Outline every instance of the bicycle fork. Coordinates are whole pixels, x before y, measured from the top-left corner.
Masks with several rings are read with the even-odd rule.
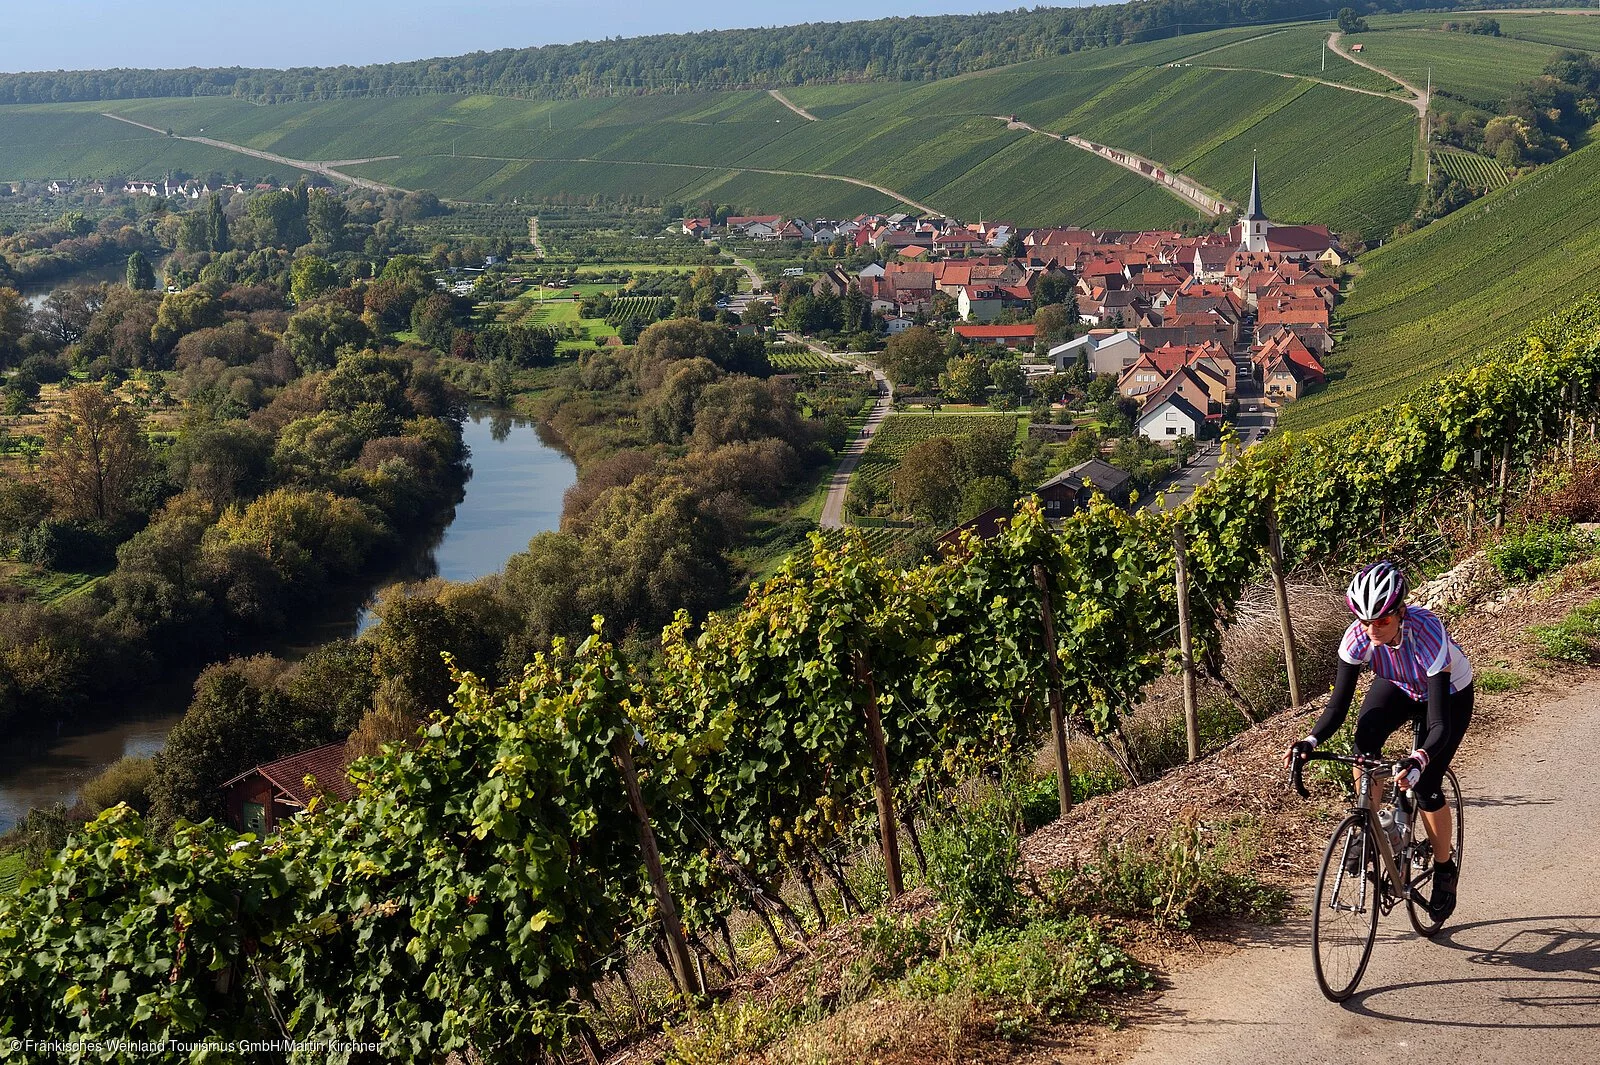
[[[1364,849],[1369,839],[1376,840],[1383,878],[1390,890],[1387,900],[1381,897],[1376,901],[1381,904],[1385,915],[1401,901],[1410,901],[1426,907],[1427,901],[1412,883],[1406,881],[1400,869],[1398,859],[1388,832],[1383,829],[1375,811],[1365,807],[1357,807],[1366,814],[1368,831],[1362,835],[1355,845]],[[1362,872],[1359,892],[1354,906],[1335,906],[1358,914],[1365,912],[1370,879],[1364,874],[1367,867],[1366,854],[1361,854],[1357,863]],[[1347,836],[1346,853],[1341,857],[1334,887],[1334,899],[1339,898],[1344,879],[1348,874],[1348,856],[1351,843]]]

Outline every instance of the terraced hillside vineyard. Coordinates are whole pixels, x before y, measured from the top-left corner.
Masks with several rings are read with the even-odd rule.
[[[1003,432],[1014,437],[1017,430],[1018,416],[1012,414],[960,413],[896,413],[889,416],[875,433],[853,476],[852,483],[870,484],[877,495],[886,497],[892,489],[891,478],[906,452],[917,443],[939,437],[954,437],[979,432]]]
[[[1435,151],[1435,164],[1453,177],[1471,187],[1489,189],[1497,188],[1508,183],[1510,179],[1502,166],[1494,159],[1471,152],[1452,150]]]

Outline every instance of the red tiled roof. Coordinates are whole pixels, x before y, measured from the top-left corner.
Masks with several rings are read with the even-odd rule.
[[[347,778],[348,762],[345,743],[339,742],[292,755],[246,771],[226,782],[224,788],[253,775],[260,775],[295,805],[306,806],[315,793],[324,793],[343,802],[352,798],[356,790]],[[315,777],[316,789],[308,789],[303,782],[307,776]]]

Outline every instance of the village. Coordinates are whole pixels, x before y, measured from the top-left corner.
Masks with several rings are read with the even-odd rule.
[[[1137,432],[1151,441],[1213,434],[1229,413],[1260,413],[1264,418],[1241,420],[1265,436],[1273,411],[1326,381],[1325,358],[1334,346],[1331,317],[1347,255],[1326,226],[1274,224],[1264,211],[1258,171],[1253,170],[1250,202],[1228,232],[1187,235],[1172,231],[1119,232],[1072,228],[1021,229],[1004,221],[971,223],[903,214],[865,215],[846,221],[733,216],[717,227],[707,217],[683,220],[682,233],[706,239],[721,235],[755,241],[845,242],[858,251],[872,250],[881,260],[857,270],[830,265],[814,285],[841,298],[854,286],[890,335],[948,318],[950,332],[970,346],[1000,345],[1019,354],[1030,376],[1080,366],[1092,374],[1116,374],[1118,394],[1138,403]],[[1082,334],[1045,347],[1032,318],[1045,279],[1067,284]]]

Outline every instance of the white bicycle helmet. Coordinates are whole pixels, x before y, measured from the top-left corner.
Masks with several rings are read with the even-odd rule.
[[[1404,574],[1396,564],[1385,559],[1363,566],[1353,578],[1347,590],[1346,597],[1349,608],[1358,619],[1369,622],[1390,613],[1404,603],[1409,589]]]

